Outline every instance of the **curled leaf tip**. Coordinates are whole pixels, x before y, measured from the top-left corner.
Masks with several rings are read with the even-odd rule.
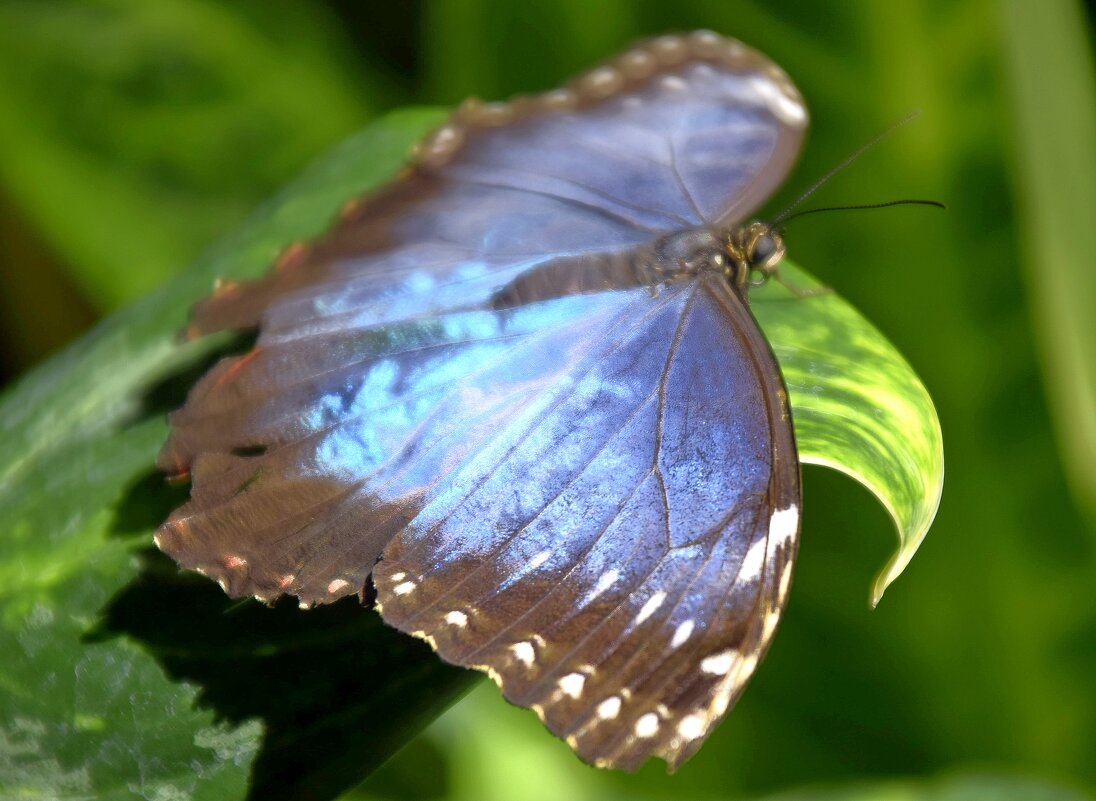
[[[942,435],[936,410],[924,385],[895,347],[845,300],[835,293],[817,294],[802,302],[787,302],[787,290],[767,287],[753,297],[751,306],[774,350],[788,386],[801,462],[837,469],[867,488],[887,510],[897,529],[899,546],[873,583],[870,602],[874,609],[889,585],[904,571],[931,526],[940,502],[944,470]],[[814,281],[788,262],[781,266],[795,285],[812,286]]]

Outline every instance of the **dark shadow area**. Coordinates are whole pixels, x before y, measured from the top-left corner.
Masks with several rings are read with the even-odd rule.
[[[110,534],[117,537],[145,536],[163,523],[169,513],[187,501],[190,491],[189,483],[170,481],[160,471],[153,469],[130,485],[126,490],[122,500],[116,508]]]
[[[341,22],[343,33],[354,41],[356,57],[367,59],[371,69],[382,71],[386,79],[392,82],[400,94],[399,98],[393,97],[391,102],[407,102],[409,94],[414,100],[422,78],[421,54],[419,44],[422,40],[421,28],[423,23],[422,1],[397,3],[362,3],[355,0],[326,0],[326,4]]]
[[[256,717],[264,723],[265,735],[252,767],[249,799],[319,801],[333,798],[360,782],[469,686],[475,674],[443,664],[426,645],[385,626],[377,614],[352,598],[308,611],[299,610],[294,599],[283,599],[272,607],[228,598],[214,583],[194,573],[181,573],[172,561],[152,548],[141,552],[141,573],[114,597],[103,612],[99,628],[87,638],[93,643],[121,635],[135,639],[155,658],[173,681],[186,681],[199,687],[198,705],[213,710],[219,720],[235,725]],[[444,779],[438,775],[426,795],[445,795]]]
[[[159,662],[168,678],[198,686],[198,705],[214,712],[218,720],[234,725],[256,718],[264,724],[264,736],[252,766],[249,799],[327,801],[357,785],[473,684],[476,674],[444,664],[427,645],[384,625],[379,616],[354,598],[306,611],[299,609],[295,598],[284,598],[273,606],[228,598],[214,582],[196,573],[180,571],[173,561],[152,547],[139,552],[139,575],[117,592],[100,614],[100,623],[87,639],[91,644],[120,636],[131,637]],[[140,543],[189,497],[189,483],[170,482],[152,467],[127,488],[115,511],[111,535]],[[161,379],[142,399],[140,417],[163,413],[180,406],[194,381],[229,350],[247,348],[249,340],[233,339],[231,348],[219,347]],[[445,773],[441,770],[417,777],[416,786],[424,796],[445,796]]]
[[[201,350],[185,363],[175,365],[144,389],[138,406],[131,419],[123,422],[130,423],[160,415],[166,415],[180,408],[184,403],[191,388],[222,358],[245,354],[254,347],[257,337],[257,331],[236,331],[218,333],[205,338]]]

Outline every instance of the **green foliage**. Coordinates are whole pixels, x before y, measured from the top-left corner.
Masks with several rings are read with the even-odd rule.
[[[948,489],[930,539],[875,613],[866,611],[862,588],[886,556],[885,517],[867,495],[829,471],[805,468],[804,536],[789,610],[771,653],[740,704],[693,761],[671,778],[655,764],[629,777],[585,769],[526,712],[509,707],[484,685],[371,776],[356,798],[742,798],[803,784],[863,782],[874,776],[938,774],[967,766],[1096,782],[1096,557],[1092,525],[1078,511],[1096,504],[1091,457],[1091,275],[1091,54],[1076,2],[1041,5],[1025,0],[807,5],[789,0],[527,0],[467,0],[362,6],[348,25],[350,3],[173,0],[163,3],[16,0],[0,5],[0,214],[27,225],[29,246],[0,252],[0,346],[17,347],[28,334],[10,321],[43,326],[67,282],[105,309],[159,282],[320,149],[393,99],[451,103],[472,92],[490,98],[547,87],[640,35],[703,26],[741,37],[787,68],[814,112],[804,161],[774,209],[894,119],[919,106],[924,115],[821,190],[820,205],[930,196],[948,203],[946,214],[916,209],[805,218],[789,226],[789,251],[883,329],[930,386],[948,443]],[[0,648],[0,713],[0,796],[40,796],[166,797],[206,780],[216,798],[240,795],[251,763],[260,779],[279,781],[271,764],[338,745],[304,725],[305,744],[281,737],[303,713],[311,685],[322,717],[333,686],[308,655],[376,656],[354,644],[374,635],[364,620],[340,609],[302,650],[294,610],[226,609],[147,552],[147,532],[173,500],[159,491],[149,463],[165,429],[160,421],[215,343],[181,351],[168,336],[217,273],[259,274],[284,240],[320,230],[337,199],[319,200],[319,186],[347,195],[391,169],[404,148],[397,136],[349,175],[313,173],[185,275],[109,321],[0,400]],[[974,780],[861,785],[865,798],[980,798],[991,792]],[[445,671],[404,692],[425,720],[463,688],[462,674]],[[348,739],[324,794],[349,781],[351,752],[371,766],[410,733],[382,730],[380,752]],[[392,722],[380,698],[345,705],[367,733]],[[997,796],[1044,797],[1035,785],[1004,775],[986,784]],[[187,609],[199,609],[217,634],[203,647],[188,630]],[[264,689],[282,706],[283,716],[253,704]],[[1050,394],[1061,449],[1056,449],[1043,392]]]

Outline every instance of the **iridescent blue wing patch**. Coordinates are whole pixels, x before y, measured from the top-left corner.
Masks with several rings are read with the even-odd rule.
[[[160,463],[169,472],[192,476],[192,498],[157,531],[157,544],[185,567],[202,570],[235,596],[296,594],[305,606],[361,592],[371,577],[386,621],[433,643],[442,658],[489,672],[512,702],[531,707],[589,763],[632,769],[654,754],[675,766],[692,754],[733,702],[766,649],[785,602],[798,536],[799,471],[786,396],[778,368],[745,302],[744,287],[725,266],[722,238],[780,183],[798,151],[807,119],[802,104],[784,74],[754,51],[708,32],[646,42],[562,89],[503,105],[468,104],[421,146],[414,166],[391,186],[349,207],[329,234],[289,254],[268,278],[223,289],[196,309],[195,330],[258,326],[261,334],[252,352],[216,365],[174,415]]]

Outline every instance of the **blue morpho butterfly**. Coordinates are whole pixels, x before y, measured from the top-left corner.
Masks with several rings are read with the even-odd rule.
[[[500,104],[467,103],[415,150],[413,164],[385,188],[348,205],[332,229],[316,241],[290,248],[266,279],[224,286],[194,309],[194,332],[258,327],[255,349],[213,367],[175,414],[159,463],[169,473],[192,476],[192,498],[160,528],[155,541],[181,565],[214,577],[231,596],[297,596],[305,607],[375,587],[377,606],[387,623],[429,641],[446,661],[488,672],[511,702],[531,708],[588,763],[632,770],[654,755],[675,767],[692,754],[736,700],[769,645],[787,598],[799,531],[800,473],[786,390],[770,348],[747,306],[748,287],[772,274],[784,252],[778,231],[744,219],[781,183],[800,151],[808,117],[800,94],[781,70],[755,50],[710,32],[648,40],[557,90]]]

